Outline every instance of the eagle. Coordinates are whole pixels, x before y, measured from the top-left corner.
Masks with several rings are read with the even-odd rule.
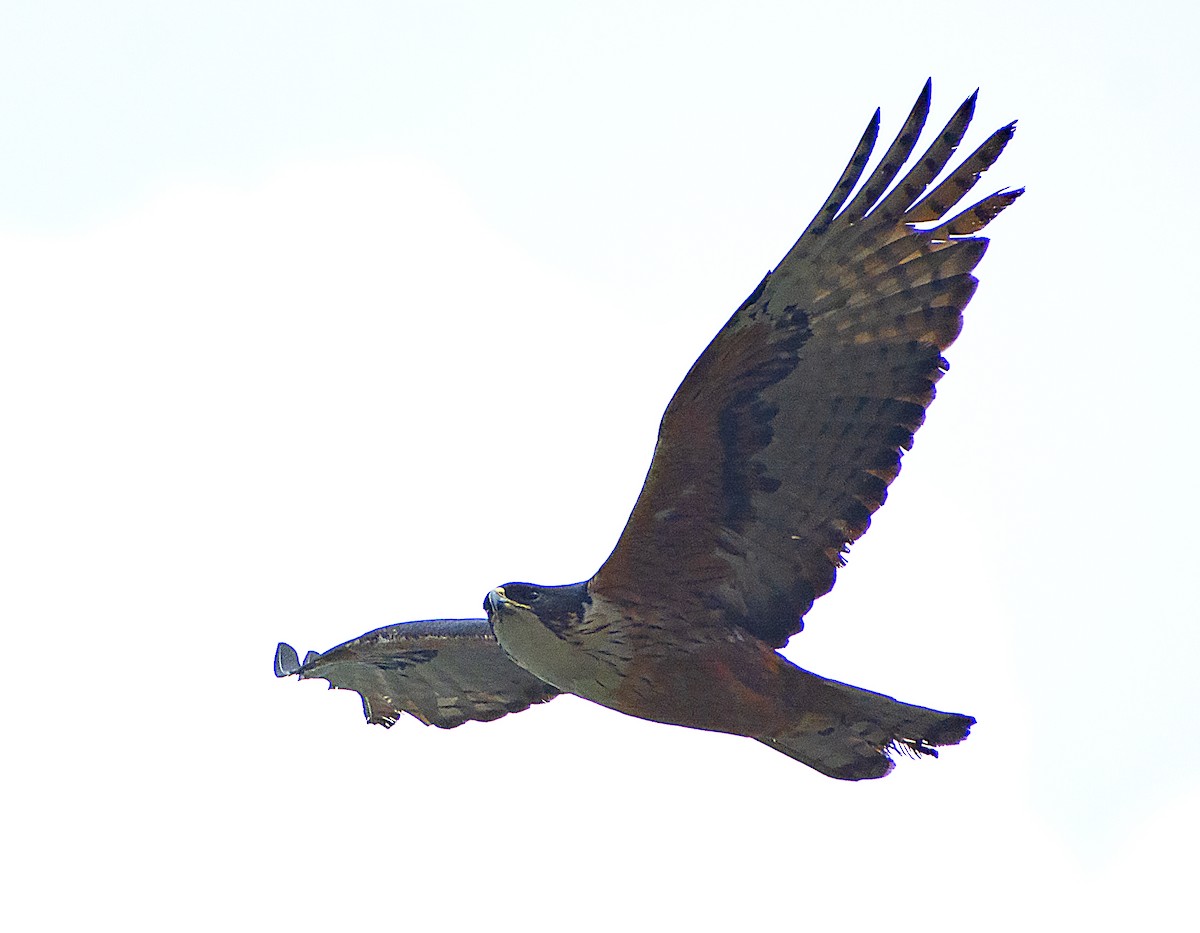
[[[989,242],[976,234],[1025,191],[1002,189],[946,219],[999,156],[1014,133],[1015,121],[997,131],[931,189],[958,148],[972,117],[978,90],[966,100],[901,179],[930,111],[930,80],[880,162],[858,188],[878,137],[880,113],[877,109],[833,191],[780,263],[764,277],[696,360],[666,408],[645,483],[615,547],[598,571],[584,582],[552,586],[511,582],[487,592],[483,618],[416,621],[383,627],[301,661],[291,645],[277,645],[275,675],[320,679],[360,694],[367,722],[390,727],[404,713],[441,728],[497,718],[569,693],[641,719],[752,738],[830,777],[844,780],[879,779],[894,769],[893,755],[929,756],[966,738],[975,718],[914,705],[804,670],[780,653],[816,599],[830,591],[851,543],[864,534],[881,505],[948,366],[942,354],[958,335],[978,280],[972,275]]]

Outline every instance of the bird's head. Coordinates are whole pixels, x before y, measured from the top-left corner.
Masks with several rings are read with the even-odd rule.
[[[489,592],[485,598],[483,607],[494,628],[498,621],[502,623],[535,619],[543,626],[559,634],[581,621],[587,604],[591,602],[586,583],[581,583],[562,586],[541,586],[533,584],[515,582],[508,583]]]

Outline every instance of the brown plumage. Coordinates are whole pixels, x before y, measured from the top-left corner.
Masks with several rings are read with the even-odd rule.
[[[645,485],[611,556],[589,581],[560,588],[511,583],[490,593],[485,604],[494,641],[445,639],[433,654],[486,698],[473,713],[449,685],[440,701],[455,710],[450,722],[429,715],[428,688],[417,703],[417,665],[397,666],[371,683],[378,703],[441,725],[491,717],[567,691],[641,718],[752,737],[835,778],[878,778],[892,769],[891,750],[936,755],[934,747],[962,741],[974,719],[915,706],[805,672],[775,651],[799,631],[813,601],[830,590],[850,544],[864,533],[879,508],[947,367],[942,354],[958,335],[987,240],[973,236],[1023,192],[1001,191],[943,220],[998,156],[1013,133],[1012,123],[994,134],[932,190],[928,188],[952,158],[971,120],[976,95],[970,97],[903,178],[895,180],[912,153],[928,113],[931,88],[927,83],[898,137],[852,199],[878,135],[878,110],[830,196],[791,250],[727,322],[693,366],[667,408]],[[367,695],[343,661],[349,644],[340,648],[341,668],[324,655],[291,664],[295,652],[277,659],[277,672],[319,676]]]

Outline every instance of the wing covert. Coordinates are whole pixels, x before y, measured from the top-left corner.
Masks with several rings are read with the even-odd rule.
[[[275,676],[299,675],[300,679],[325,678],[332,688],[353,690],[361,695],[366,721],[390,728],[404,712],[426,723],[449,729],[470,720],[490,721],[555,697],[559,692],[509,659],[496,640],[486,619],[412,621],[377,629],[320,654],[309,652],[302,665],[293,647],[280,642],[275,657]]]
[[[621,601],[675,608],[685,624],[734,624],[778,648],[797,632],[814,600],[830,590],[849,544],[864,533],[884,498],[948,364],[941,354],[956,339],[977,281],[972,274],[989,241],[972,235],[1014,201],[1024,190],[996,192],[946,222],[943,218],[996,159],[1013,133],[1014,123],[999,130],[926,196],[925,191],[953,156],[973,115],[976,94],[967,99],[905,177],[894,184],[919,138],[930,104],[928,82],[899,135],[857,194],[843,207],[865,167],[878,130],[877,112],[833,192],[796,244],[724,326],[688,373],[663,415],[653,460],[640,496],[613,552],[589,584],[592,591]]]

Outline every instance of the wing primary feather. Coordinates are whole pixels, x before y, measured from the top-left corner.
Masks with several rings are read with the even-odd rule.
[[[913,151],[928,115],[931,101],[932,80],[928,79],[903,126],[881,161],[862,188],[837,219],[852,224],[862,219],[893,181]]]
[[[934,241],[945,241],[952,237],[969,236],[981,229],[1002,211],[1013,203],[1024,193],[1025,188],[998,192],[986,198],[928,232],[928,236]]]
[[[897,219],[921,197],[927,187],[945,167],[959,146],[973,116],[979,92],[977,88],[960,106],[934,141],[909,172],[898,184],[871,212],[871,218],[891,222]]]
[[[801,235],[800,241],[811,234],[818,234],[825,229],[841,209],[850,193],[859,181],[868,163],[878,137],[881,117],[881,111],[877,108],[866,128],[853,154],[836,184],[821,208]]]
[[[995,132],[981,145],[951,174],[905,213],[904,220],[909,223],[919,223],[939,220],[972,189],[982,175],[998,158],[1015,133],[1016,120]]]

